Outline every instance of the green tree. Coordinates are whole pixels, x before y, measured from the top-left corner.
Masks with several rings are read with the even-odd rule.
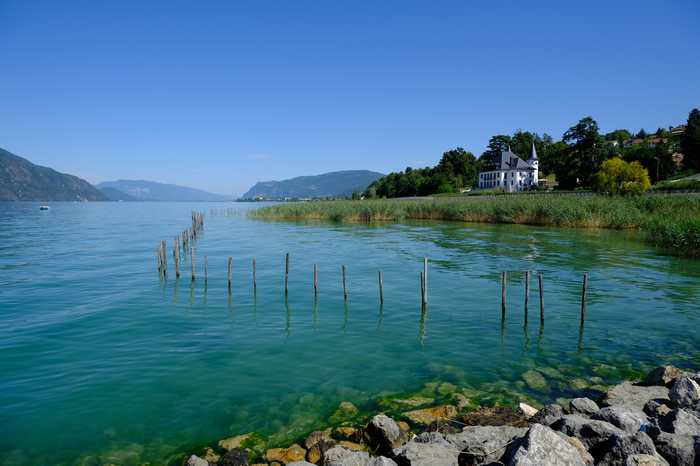
[[[681,150],[684,155],[683,163],[685,167],[693,170],[700,171],[700,110],[694,108],[689,115],[686,128],[681,138],[680,144]]]
[[[488,143],[486,151],[480,157],[484,170],[493,170],[498,166],[500,158],[501,152],[508,150],[512,141],[511,136],[499,134],[491,137]]]
[[[613,153],[612,149],[603,147],[603,140],[599,133],[598,123],[592,117],[585,117],[564,133],[562,141],[568,145],[567,149],[562,152],[563,158],[558,164],[555,173],[561,188],[570,189],[577,187],[589,187],[592,183],[593,175],[598,169],[601,163],[605,158]]]
[[[593,187],[598,192],[612,195],[621,194],[641,194],[651,187],[648,172],[639,162],[627,162],[618,157],[614,157],[602,163],[600,171],[595,174]]]
[[[616,141],[620,144],[627,140],[631,139],[632,137],[631,133],[625,129],[618,129],[605,134],[605,140],[610,141]]]

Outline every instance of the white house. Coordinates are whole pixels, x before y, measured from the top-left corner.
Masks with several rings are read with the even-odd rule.
[[[514,192],[532,189],[538,187],[538,160],[534,142],[533,142],[530,159],[526,162],[517,155],[509,150],[501,152],[500,157],[495,167],[492,171],[487,171],[479,173],[479,189],[493,189],[500,188],[508,192]]]

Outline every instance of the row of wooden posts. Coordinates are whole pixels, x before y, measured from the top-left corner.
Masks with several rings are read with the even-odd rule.
[[[426,309],[428,302],[428,257],[423,259],[423,269],[420,273],[420,293],[421,307]],[[506,317],[508,272],[501,272],[501,299],[502,303],[501,310],[501,317],[504,321]],[[585,321],[588,281],[588,274],[584,272],[581,296],[580,323],[582,327]],[[524,304],[524,324],[528,321],[531,272],[527,270],[524,274],[525,293]],[[538,273],[539,308],[540,322],[544,324],[545,316],[543,273]],[[284,281],[284,292],[286,298],[289,293],[289,282],[290,256],[288,252],[285,256]],[[349,296],[349,291],[347,283],[347,266],[341,265],[341,271],[343,294],[345,301]],[[231,293],[232,285],[232,270],[233,258],[229,256],[227,262],[227,284],[228,292]],[[380,304],[384,304],[383,273],[379,269],[378,274],[378,287]],[[319,271],[318,264],[313,264],[313,284],[314,296],[318,295],[318,281]],[[196,276],[194,248],[190,248],[191,268],[191,280],[195,282]],[[167,262],[165,256],[165,241],[163,241],[158,252],[159,260],[163,262],[163,267],[167,269]],[[256,259],[252,258],[252,277],[254,291],[257,291]],[[208,258],[204,255],[204,282],[208,282]],[[179,252],[176,252],[176,277],[180,277],[178,264],[179,258]],[[179,251],[176,246],[175,251]]]
[[[586,318],[586,308],[588,281],[588,274],[584,272],[581,294],[580,325],[583,326]],[[539,309],[540,311],[540,322],[544,324],[545,316],[544,291],[543,282],[543,274],[538,272]],[[530,287],[531,272],[527,270],[524,274],[525,280],[524,319],[526,325],[528,321],[528,314]],[[501,314],[502,320],[505,320],[506,314],[507,292],[506,294],[507,282],[507,272],[501,272],[501,281],[502,287],[501,292],[502,304],[501,308],[502,312]]]
[[[182,254],[183,252],[186,258],[189,252],[192,264],[192,275],[194,278],[194,249],[193,244],[204,229],[204,212],[191,212],[191,227],[186,229],[176,236],[173,241],[173,259],[175,267],[175,274],[178,279],[181,273]],[[157,265],[158,274],[164,279],[167,275],[167,248],[166,241],[162,240],[156,249]],[[205,259],[205,270],[206,268],[206,257]]]

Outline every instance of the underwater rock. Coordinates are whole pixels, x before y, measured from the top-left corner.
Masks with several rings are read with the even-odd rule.
[[[479,407],[479,408],[462,416],[461,420],[464,425],[471,426],[502,426],[506,425],[520,427],[528,427],[529,423],[526,417],[519,411],[511,408],[503,407]]]
[[[431,398],[419,396],[414,396],[409,398],[388,400],[388,401],[382,403],[390,407],[399,409],[412,408],[432,404],[435,400]]]
[[[442,396],[446,396],[450,394],[455,392],[457,390],[457,386],[451,383],[447,382],[443,382],[438,386],[436,390],[439,395]]]
[[[348,401],[342,401],[337,409],[330,418],[330,422],[334,424],[349,420],[353,418],[357,415],[359,411],[357,407],[352,403]]]
[[[529,370],[522,374],[522,378],[525,382],[528,387],[533,390],[538,391],[544,392],[549,390],[549,386],[545,378],[541,373],[534,370]]]
[[[340,426],[333,429],[332,434],[333,438],[340,440],[347,440],[357,442],[361,442],[363,435],[362,430],[352,426]]]
[[[287,448],[276,448],[267,450],[265,454],[265,459],[269,462],[277,461],[283,464],[286,464],[295,461],[301,461],[305,459],[306,455],[306,450],[296,443]]]
[[[403,415],[415,424],[426,426],[439,421],[445,422],[456,417],[457,415],[457,410],[455,406],[449,405],[439,406],[415,410],[403,413]]]

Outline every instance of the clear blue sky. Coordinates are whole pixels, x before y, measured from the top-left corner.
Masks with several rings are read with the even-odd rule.
[[[0,146],[34,161],[96,182],[120,178],[138,178],[189,185],[223,193],[242,193],[256,181],[345,169],[371,169],[384,172],[435,163],[443,151],[459,146],[480,155],[491,135],[522,129],[549,133],[557,138],[581,117],[591,114],[605,131],[619,127],[652,129],[684,122],[691,107],[700,106],[700,1],[670,1],[318,1],[62,1],[0,0]]]

